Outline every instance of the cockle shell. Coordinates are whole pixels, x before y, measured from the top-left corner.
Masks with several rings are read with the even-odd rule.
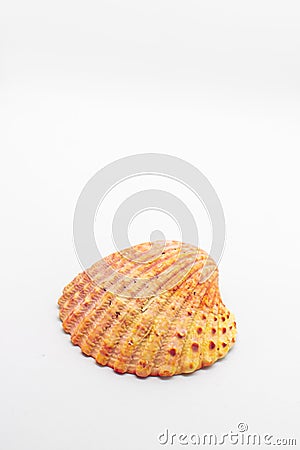
[[[109,366],[119,373],[133,373],[141,377],[154,376],[171,376],[175,374],[188,373],[212,364],[217,360],[225,356],[234,343],[236,335],[236,320],[223,303],[220,296],[218,284],[218,269],[207,253],[191,245],[173,241],[163,242],[164,247],[157,257],[153,243],[140,244],[124,251],[113,253],[79,275],[63,289],[63,294],[58,301],[63,328],[71,337],[73,344],[78,345],[84,354],[92,356],[99,364]]]

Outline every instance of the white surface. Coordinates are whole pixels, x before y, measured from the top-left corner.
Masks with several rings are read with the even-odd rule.
[[[299,218],[300,8],[297,1],[209,2],[152,1],[40,2],[0,2],[0,137],[1,157],[1,332],[0,447],[6,450],[53,450],[85,448],[91,450],[151,450],[162,447],[156,437],[168,427],[172,432],[219,433],[235,430],[238,422],[246,422],[252,432],[268,433],[283,437],[300,437],[296,426],[300,411],[299,386]],[[183,157],[198,167],[211,181],[223,204],[227,226],[227,244],[220,267],[221,289],[225,303],[236,314],[239,335],[236,346],[224,360],[191,376],[177,376],[165,381],[153,377],[142,381],[131,375],[120,376],[84,357],[61,330],[56,303],[62,289],[80,270],[72,244],[72,219],[77,198],[83,186],[99,168],[122,156],[149,151],[163,152]],[[149,230],[145,229],[145,236],[139,236],[140,240],[148,240]]]

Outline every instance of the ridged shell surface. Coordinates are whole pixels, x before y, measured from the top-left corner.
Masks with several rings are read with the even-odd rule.
[[[83,353],[91,356],[101,365],[109,366],[119,373],[133,373],[140,377],[155,376],[165,377],[183,373],[189,373],[206,366],[225,356],[235,342],[236,332],[235,318],[222,302],[218,285],[218,269],[207,253],[191,245],[173,241],[167,241],[158,256],[153,252],[152,256],[153,243],[140,244],[124,251],[111,254],[80,274],[64,288],[63,294],[58,301],[63,328],[71,337],[73,344],[80,346]],[[133,259],[132,254],[140,256]]]

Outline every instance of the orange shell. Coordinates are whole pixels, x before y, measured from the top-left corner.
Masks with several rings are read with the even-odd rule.
[[[234,343],[236,335],[236,325],[234,316],[221,301],[218,284],[218,269],[207,253],[193,246],[174,241],[167,241],[160,256],[149,260],[152,244],[148,243],[141,244],[121,252],[114,253],[95,264],[88,270],[80,274],[64,288],[63,294],[58,301],[63,328],[71,337],[73,344],[78,345],[84,354],[92,356],[99,364],[109,366],[119,373],[133,373],[141,377],[154,376],[170,376],[183,373],[189,373],[206,366],[225,356]],[[103,267],[103,262],[118,275],[126,276],[130,281],[120,294],[120,282],[113,276],[107,275]],[[132,251],[147,255],[146,262],[126,258]],[[167,290],[163,290],[166,279],[165,273],[171,274],[175,281]],[[143,293],[150,282],[154,283],[155,294],[145,297]],[[206,280],[200,277],[209,270],[210,274]],[[142,279],[143,285],[138,284]]]

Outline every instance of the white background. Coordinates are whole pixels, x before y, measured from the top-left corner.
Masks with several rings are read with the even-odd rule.
[[[0,448],[4,450],[154,450],[162,447],[157,438],[166,428],[175,433],[222,433],[236,430],[238,422],[247,422],[250,432],[267,433],[280,437],[300,437],[297,430],[300,406],[299,391],[299,233],[300,9],[298,1],[164,1],[55,1],[50,2],[2,0],[0,4],[0,112],[1,184],[1,325]],[[238,343],[225,359],[206,370],[165,380],[157,378],[139,379],[132,375],[121,376],[83,356],[61,330],[56,303],[62,289],[80,270],[73,246],[72,223],[74,209],[81,190],[90,177],[103,166],[123,156],[145,152],[161,152],[182,157],[200,169],[214,186],[223,205],[227,227],[226,249],[220,267],[221,289],[225,303],[237,315]],[[149,240],[149,230],[136,231],[139,241]],[[204,224],[203,242],[210,242]]]

